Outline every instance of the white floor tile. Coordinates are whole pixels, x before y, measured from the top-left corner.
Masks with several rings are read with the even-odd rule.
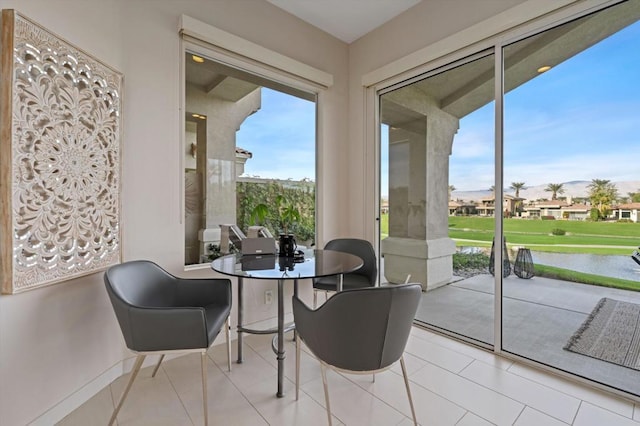
[[[107,386],[78,408],[68,415],[61,421],[56,426],[76,426],[99,425],[107,424],[113,412],[115,405],[111,395],[110,388]]]
[[[431,364],[427,365],[411,376],[411,380],[439,395],[470,411],[478,416],[498,425],[512,425],[523,409],[524,405],[499,393]]]
[[[244,392],[251,404],[270,425],[286,425],[325,426],[327,423],[327,413],[325,407],[302,391],[298,400],[295,400],[295,390],[294,385],[290,380],[285,380],[284,390],[285,396],[281,398],[277,398],[273,390],[274,383],[269,379],[256,384],[250,389]],[[341,425],[340,420],[333,416],[332,421],[333,425]],[[236,424],[227,421],[227,424]]]
[[[521,377],[504,370],[498,369],[478,361],[474,361],[471,365],[463,370],[460,375],[524,404],[549,415],[566,423],[570,423],[574,418],[580,404],[580,400],[553,389]]]
[[[408,352],[405,352],[403,356],[404,356],[405,364],[409,375],[413,374],[420,369],[425,365],[426,365],[427,361],[415,356]],[[391,369],[391,370],[397,374],[402,375],[402,370],[399,362],[396,362]]]
[[[486,363],[497,368],[506,369],[513,364],[513,361],[499,356],[488,350],[438,334],[432,333],[427,334],[419,333],[412,334],[412,337],[414,337],[430,341],[437,344]]]
[[[569,423],[565,423],[557,419],[529,407],[525,407],[524,411],[522,413],[518,418],[514,424],[514,426],[565,426]]]
[[[583,402],[581,405],[573,425],[576,426],[605,426],[603,425],[612,426],[638,426],[639,423],[631,419],[593,405],[589,403]]]
[[[640,404],[519,363],[499,357],[492,353],[429,331],[413,327],[405,354],[418,421],[422,425],[480,426],[495,425],[517,425],[640,426]],[[227,372],[226,345],[218,345],[208,350],[207,383],[210,424],[301,426],[327,424],[324,396],[318,361],[304,348],[301,360],[301,397],[295,401],[295,350],[290,335],[286,339],[284,398],[276,398],[277,362],[271,347],[271,335],[245,335],[244,363],[237,365],[237,343],[232,344],[232,372]],[[165,361],[155,378],[150,377],[152,367],[141,371],[118,417],[118,425],[186,425],[201,424],[203,419],[200,356],[195,353]],[[390,370],[376,375],[374,383],[369,375],[341,375],[329,371],[329,383],[334,425],[393,425],[408,426],[413,424],[401,370],[398,363]],[[60,426],[105,424],[129,377],[128,373],[119,378],[61,421]]]
[[[402,421],[404,416],[401,412],[384,402],[346,378],[332,371],[327,371],[331,411],[339,420],[348,425],[394,425]],[[324,393],[321,379],[317,379],[306,384],[301,388],[315,400],[324,404]]]
[[[148,367],[140,371],[117,417],[118,425],[147,425],[151,424],[160,426],[181,425],[189,425],[193,424],[179,397],[162,369],[152,379],[151,374],[154,367]],[[131,375],[127,374],[114,381],[111,385],[111,391],[113,399],[117,403]]]
[[[410,382],[410,386],[417,418],[419,423],[423,425],[453,425],[464,416],[466,410],[417,384]],[[374,383],[370,375],[362,375],[346,376],[352,381],[381,400],[401,411],[408,418],[412,417],[403,376],[390,371],[377,374]]]
[[[540,369],[535,368],[518,363],[514,363],[514,365],[508,369],[512,373],[557,390],[566,394],[570,395],[626,417],[631,417],[633,412],[633,403],[628,400],[594,388],[580,384],[576,382],[544,371]]]
[[[473,358],[455,351],[436,344],[432,342],[418,338],[410,338],[407,344],[405,351],[415,356],[445,369],[456,373],[460,371],[473,361]]]
[[[232,374],[227,376],[208,358],[207,369],[207,395],[209,424],[260,425],[268,424],[253,408],[246,398],[233,384],[231,378]],[[194,354],[170,361],[162,366],[194,424],[202,424],[204,416],[203,410],[200,359],[200,355]]]
[[[455,425],[458,426],[489,426],[493,425],[493,424],[468,411],[463,418]]]

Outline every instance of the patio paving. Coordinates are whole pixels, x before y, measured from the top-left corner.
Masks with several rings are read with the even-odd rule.
[[[640,396],[640,371],[574,353],[563,349],[568,340],[584,321],[601,298],[606,297],[640,304],[640,292],[627,291],[536,277],[527,280],[511,275],[503,280],[503,350],[597,381],[606,385]],[[423,294],[423,299],[415,319],[435,327],[469,337],[480,342],[493,344],[494,277],[487,273],[458,281]]]

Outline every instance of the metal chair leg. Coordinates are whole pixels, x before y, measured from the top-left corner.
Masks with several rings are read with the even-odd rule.
[[[410,389],[409,381],[407,372],[404,360],[404,356],[403,355],[400,359],[401,366],[402,370],[408,397],[412,414],[414,425],[418,425],[414,406]]]
[[[299,336],[296,340],[296,367],[295,365],[296,370],[295,374],[296,392],[296,398],[294,399],[298,400],[299,396],[300,373],[300,353],[301,355],[300,348],[301,345]]]
[[[113,424],[116,419],[117,415],[121,408],[125,399],[128,394],[135,379],[141,367],[146,356],[141,354],[137,356],[133,369],[131,372],[130,378],[120,399],[108,423],[109,426],[113,425]]]
[[[159,359],[159,360],[154,369],[151,376],[152,378],[155,377],[156,374],[165,356],[165,354],[162,354]]]
[[[231,328],[230,317],[231,316],[227,317],[225,328],[226,326],[226,337],[227,351],[228,371],[231,372],[231,345],[230,330]]]
[[[209,425],[208,424],[208,417],[207,394],[207,372],[206,368],[207,354],[206,350],[201,353],[201,365],[202,375],[203,397],[204,423],[205,426]]]
[[[332,418],[331,413],[329,396],[328,389],[328,385],[326,373],[326,369],[325,365],[321,361],[321,371],[324,390],[325,400],[329,426],[332,426]]]

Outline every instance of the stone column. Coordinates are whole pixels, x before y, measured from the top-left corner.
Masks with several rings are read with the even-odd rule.
[[[449,159],[454,136],[458,128],[458,119],[443,111],[423,92],[409,88],[386,94],[382,106],[383,122],[391,126],[389,134],[389,210],[389,237],[381,242],[384,258],[385,278],[390,282],[404,282],[409,273],[413,282],[420,282],[426,291],[448,283],[452,276],[452,255],[455,250],[455,244],[448,236],[448,191]],[[386,111],[388,120],[384,121]]]
[[[206,117],[205,140],[203,144],[199,134],[197,152],[197,171],[202,178],[203,198],[203,228],[199,232],[201,255],[205,255],[209,244],[220,244],[220,224],[236,224],[236,132],[247,117],[258,110],[261,104],[261,95],[259,87],[255,85],[244,87],[242,91],[220,90],[223,86],[219,85],[206,91],[193,85],[187,85],[186,104],[187,112],[200,114]]]

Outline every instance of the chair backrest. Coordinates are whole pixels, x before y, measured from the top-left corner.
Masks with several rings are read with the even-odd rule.
[[[374,286],[377,278],[377,261],[374,249],[370,242],[362,239],[348,238],[340,238],[329,241],[325,246],[324,249],[344,252],[356,255],[362,258],[364,262],[363,266],[358,270],[346,275],[361,275],[367,278],[371,286]]]
[[[126,304],[139,307],[169,307],[175,305],[176,290],[175,286],[176,278],[151,261],[140,260],[122,263],[109,268],[103,277],[108,290]]]
[[[312,310],[297,297],[293,296],[293,310],[296,329],[302,339],[317,357],[328,364],[340,369],[355,371],[373,371],[386,368],[398,360],[402,356],[421,297],[421,285],[416,283],[346,290],[335,294],[317,310]]]
[[[148,342],[143,333],[135,332],[140,328],[133,318],[133,313],[138,308],[151,307],[155,308],[170,307],[175,304],[176,293],[175,278],[153,262],[142,260],[122,263],[111,267],[104,273],[104,282],[127,347],[132,350],[142,350],[147,349]]]

